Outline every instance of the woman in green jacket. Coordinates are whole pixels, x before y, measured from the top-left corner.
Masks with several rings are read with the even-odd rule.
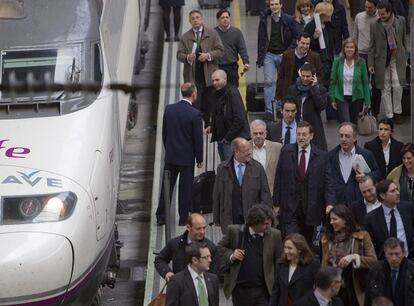
[[[332,107],[338,110],[338,113],[340,122],[351,122],[356,124],[357,122],[359,112],[361,112],[363,103],[369,108],[371,103],[370,97],[369,82],[367,69],[365,60],[359,57],[358,52],[357,45],[354,39],[350,38],[344,40],[340,57],[335,59],[332,67],[330,84],[329,89],[329,95],[332,100]]]

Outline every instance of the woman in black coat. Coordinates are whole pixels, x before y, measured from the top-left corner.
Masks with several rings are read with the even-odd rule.
[[[174,19],[174,41],[179,41],[179,32],[181,20],[181,7],[185,5],[185,4],[184,0],[159,0],[159,5],[162,7],[163,11],[163,20],[164,28],[166,35],[165,41],[169,42],[170,40],[171,42],[170,24],[170,20],[171,8],[173,9]]]
[[[309,291],[313,289],[314,285],[314,278],[320,266],[319,262],[317,262],[305,239],[301,234],[295,233],[286,236],[284,243],[284,251],[280,260],[277,264],[275,271],[275,281],[269,305],[272,306],[289,306],[302,297]]]

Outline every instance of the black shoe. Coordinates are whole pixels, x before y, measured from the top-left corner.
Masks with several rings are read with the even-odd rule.
[[[165,225],[165,221],[163,220],[157,220],[157,226],[161,226]]]
[[[179,42],[180,40],[179,36],[175,35],[177,36],[174,36],[174,40],[175,42]]]
[[[168,36],[165,38],[165,42],[171,42],[171,38],[172,37]]]

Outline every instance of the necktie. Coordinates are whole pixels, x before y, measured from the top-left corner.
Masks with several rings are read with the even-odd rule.
[[[196,47],[197,45],[196,51],[197,53],[200,52],[200,45],[201,31],[197,31],[196,34]]]
[[[392,291],[394,295],[395,293],[395,292],[397,281],[397,272],[399,271],[392,269],[391,272],[391,277]]]
[[[240,186],[242,186],[243,178],[243,164],[240,163],[238,166],[238,169],[237,178]]]
[[[303,179],[305,178],[306,170],[306,158],[305,156],[306,150],[302,149],[299,163],[299,176],[302,180]]]
[[[286,130],[284,137],[284,144],[290,144],[290,131],[291,127],[289,125],[288,127],[287,125]]]
[[[198,281],[197,285],[199,304],[199,306],[209,306],[208,298],[207,294],[206,289],[202,280],[201,276],[197,276],[197,281]]]
[[[389,231],[390,237],[394,237],[397,238],[397,227],[396,220],[394,212],[394,209],[391,209],[390,215],[391,213],[390,228],[390,233]]]

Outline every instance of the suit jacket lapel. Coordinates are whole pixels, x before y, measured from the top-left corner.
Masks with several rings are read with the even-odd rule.
[[[185,284],[189,291],[190,290],[191,292],[193,297],[194,303],[194,305],[198,305],[198,301],[196,289],[194,285],[194,283],[190,273],[188,270],[187,266],[184,271],[185,271],[186,275],[185,280]]]
[[[289,285],[294,283],[300,279],[302,278],[303,270],[304,268],[303,267],[298,265],[293,274],[289,283]]]
[[[266,156],[265,169],[265,171],[268,167],[270,161],[271,153],[272,152],[269,147],[269,146],[268,142],[265,147]]]
[[[334,172],[338,173],[338,177],[340,178],[341,182],[345,183],[343,184],[347,183],[345,182],[341,172],[340,167],[339,154],[341,149],[340,146],[338,146],[334,156],[333,170],[333,174]],[[352,175],[352,171],[353,171],[352,169],[351,173]]]
[[[385,237],[388,237],[388,230],[385,218],[385,213],[383,207],[381,206],[379,211],[380,215],[377,219],[380,223],[380,227]]]
[[[209,302],[210,305],[213,305],[214,301],[213,295],[214,291],[213,285],[211,280],[210,277],[205,274],[204,273],[204,278],[206,283],[207,291]]]

